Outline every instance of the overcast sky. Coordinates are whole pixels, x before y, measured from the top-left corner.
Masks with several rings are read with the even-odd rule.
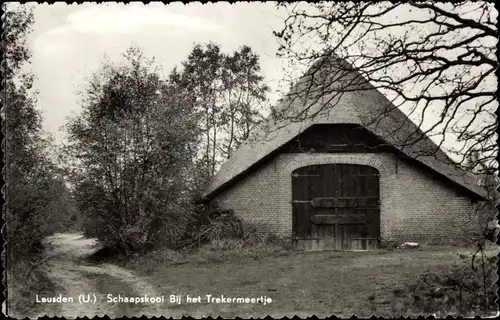
[[[275,57],[279,46],[272,32],[281,29],[286,13],[277,11],[274,3],[242,3],[192,4],[186,5],[179,3],[167,5],[156,3],[147,5],[136,3],[127,5],[110,3],[106,4],[86,3],[82,5],[68,5],[63,2],[52,5],[43,4],[35,6],[35,22],[29,42],[33,55],[31,69],[38,78],[35,85],[39,92],[39,107],[43,112],[45,129],[55,137],[58,143],[64,138],[64,132],[59,129],[65,124],[67,117],[78,113],[80,109],[76,92],[94,72],[98,70],[106,54],[111,61],[118,61],[130,45],[139,46],[148,57],[154,56],[166,75],[176,66],[186,59],[195,44],[212,41],[221,45],[223,52],[231,52],[243,45],[248,45],[260,56],[262,70],[266,80],[273,91],[279,90],[279,81],[284,78],[283,61]],[[426,116],[424,128],[432,126],[433,120]],[[270,94],[271,102],[275,101],[280,97],[280,93]],[[411,17],[411,12],[401,12],[400,18]],[[431,137],[437,142],[440,137]]]
[[[195,44],[211,41],[220,44],[225,52],[233,51],[244,45],[248,45],[260,56],[263,74],[273,90],[278,89],[278,80],[283,77],[281,60],[275,57],[278,46],[271,30],[280,28],[282,21],[273,3],[239,3],[231,5],[227,3],[209,4],[203,5],[198,3],[186,5],[180,3],[165,5],[159,3],[146,5],[140,3],[127,5],[121,4],[98,4],[68,5],[64,3],[57,3],[52,5],[42,4],[35,7],[35,25],[28,41],[33,53],[31,69],[38,78],[34,87],[39,90],[39,107],[43,110],[45,129],[59,141],[65,135],[59,129],[65,122],[66,118],[79,111],[78,97],[75,93],[90,75],[100,67],[105,54],[113,61],[117,61],[129,46],[134,45],[141,47],[147,57],[154,56],[166,75],[175,66],[185,60]]]

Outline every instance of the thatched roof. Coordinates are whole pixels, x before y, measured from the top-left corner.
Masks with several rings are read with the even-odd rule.
[[[288,95],[278,103],[275,109],[282,113],[278,124],[270,117],[254,132],[253,136],[238,148],[232,156],[220,169],[204,191],[204,198],[209,198],[237,178],[251,169],[306,129],[316,124],[336,124],[345,123],[362,125],[394,148],[400,155],[413,159],[469,191],[474,195],[484,198],[486,194],[485,190],[476,183],[476,179],[454,165],[452,160],[404,114],[348,64],[344,61],[330,55],[316,63],[309,70],[290,91]],[[309,107],[307,114],[301,113]]]

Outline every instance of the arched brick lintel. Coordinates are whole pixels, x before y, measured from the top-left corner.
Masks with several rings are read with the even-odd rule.
[[[353,164],[370,166],[378,170],[381,175],[391,174],[393,172],[386,165],[371,155],[363,154],[300,154],[289,161],[283,166],[283,174],[290,175],[295,170],[299,168],[311,165],[334,164]]]

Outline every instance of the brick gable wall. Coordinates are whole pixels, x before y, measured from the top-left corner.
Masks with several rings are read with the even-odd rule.
[[[261,232],[271,232],[287,237],[291,237],[292,231],[292,182],[291,173],[298,168],[310,165],[333,163],[341,163],[367,165],[376,168],[380,174],[380,194],[381,238],[387,241],[412,241],[432,243],[436,242],[445,243],[461,239],[465,230],[475,227],[472,201],[466,196],[458,193],[431,175],[390,153],[351,153],[347,154],[331,153],[290,153],[279,155],[266,163],[225,190],[214,198],[222,207],[234,210],[245,222],[261,224]]]

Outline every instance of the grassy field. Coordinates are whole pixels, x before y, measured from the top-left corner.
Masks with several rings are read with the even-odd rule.
[[[413,300],[405,290],[407,284],[415,281],[426,270],[437,271],[442,270],[454,264],[462,264],[468,261],[465,255],[471,256],[472,250],[449,247],[431,247],[420,250],[403,250],[368,252],[315,252],[309,253],[278,250],[258,251],[217,251],[203,248],[191,254],[183,255],[168,250],[151,253],[141,259],[127,262],[126,266],[138,274],[147,278],[167,300],[170,294],[182,295],[182,304],[165,303],[163,315],[189,315],[195,317],[206,316],[239,317],[264,317],[268,315],[277,317],[297,315],[303,317],[314,315],[321,317],[334,314],[343,317],[349,317],[354,314],[360,317],[379,316],[393,317],[401,315],[417,315],[422,312],[413,308]],[[266,296],[272,299],[272,303],[264,304],[208,304],[205,298],[207,294],[230,297],[255,297]],[[202,303],[188,304],[184,301],[186,294],[202,297]],[[497,254],[492,251],[489,256]]]

